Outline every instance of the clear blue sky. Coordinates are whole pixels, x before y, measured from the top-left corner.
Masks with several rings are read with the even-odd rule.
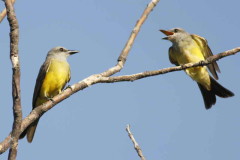
[[[145,157],[149,160],[188,160],[192,159],[199,160],[240,160],[239,124],[240,120],[240,93],[239,54],[218,61],[221,71],[218,82],[235,93],[235,97],[226,99],[218,98],[215,106],[210,110],[205,110],[201,94],[195,82],[182,71],[144,79],[132,83],[126,82],[111,84],[97,84],[75,94],[44,115],[40,120],[34,140],[32,144],[27,143],[26,139],[20,141],[18,157],[19,160],[29,160],[56,159],[60,160],[73,159],[93,159],[116,160],[139,159],[125,130],[126,124],[131,124],[131,129],[142,148]],[[32,96],[36,78],[40,67],[43,62],[48,51],[52,48],[60,45],[70,49],[76,49],[82,51],[68,59],[72,69],[72,77],[70,84],[76,83],[90,75],[101,72],[116,64],[117,59],[137,20],[150,0],[133,0],[129,1],[117,0],[113,1],[107,0],[73,0],[65,1],[61,0],[39,1],[17,0],[15,7],[20,27],[20,37],[19,50],[21,61],[21,70],[22,102],[24,118],[31,110]],[[207,39],[214,54],[240,46],[239,33],[239,8],[240,2],[236,0],[231,2],[215,0],[194,1],[190,0],[181,1],[177,0],[161,0],[141,29],[124,68],[118,75],[131,74],[149,70],[154,70],[173,66],[168,59],[168,49],[172,43],[160,39],[164,36],[157,30],[181,27],[191,33],[199,34]],[[9,27],[6,18],[0,26],[0,44],[1,52],[0,57],[1,61],[0,66],[1,79],[0,88],[0,136],[1,142],[12,128],[11,65],[9,58]],[[0,159],[7,159],[7,152],[0,156]],[[5,7],[1,2],[1,8]]]

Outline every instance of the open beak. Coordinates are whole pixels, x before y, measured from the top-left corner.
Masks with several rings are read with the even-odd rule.
[[[68,50],[69,55],[72,55],[79,52],[78,50]]]
[[[168,35],[169,36],[174,34],[174,32],[172,32],[165,30],[158,30],[160,31],[166,35],[167,37],[161,38],[167,40],[168,40]]]

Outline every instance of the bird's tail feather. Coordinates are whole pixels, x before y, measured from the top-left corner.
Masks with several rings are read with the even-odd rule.
[[[19,138],[21,139],[25,137],[27,133],[27,128],[20,134]]]
[[[21,139],[25,137],[27,134],[27,139],[29,143],[31,143],[33,139],[36,129],[39,119],[38,119],[34,122],[27,128],[21,133],[20,138]]]
[[[234,96],[234,93],[227,89],[221,85],[215,80],[211,77],[210,76],[211,84],[211,90],[207,90],[206,88],[199,83],[198,84],[199,87],[202,94],[205,106],[206,109],[210,109],[216,102],[216,95],[220,97],[225,98]]]
[[[213,90],[217,96],[224,98],[235,96],[233,95],[235,94],[221,85],[215,80],[211,77],[211,90]]]
[[[212,106],[213,105],[216,103],[216,98],[215,94],[211,89],[210,91],[205,88],[199,83],[198,84],[198,85],[202,94],[205,106],[206,109],[210,109]]]
[[[27,131],[27,139],[29,143],[31,143],[33,139],[36,129],[39,119],[36,120],[36,121],[31,124]]]

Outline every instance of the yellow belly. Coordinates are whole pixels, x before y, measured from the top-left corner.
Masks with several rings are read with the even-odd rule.
[[[185,48],[184,47],[181,51],[181,54],[177,54],[177,60],[179,64],[194,63],[198,62],[205,59],[204,58],[204,57],[201,50],[198,46],[194,45],[190,46],[189,46]]]
[[[206,67],[205,66],[203,67],[199,67],[189,68],[184,71],[194,80],[199,83],[203,86],[208,90],[211,90],[210,80],[210,76],[209,75]]]
[[[38,97],[36,102],[36,106],[37,106],[47,101],[48,99],[45,97],[51,98],[55,96],[60,93],[70,78],[70,70],[69,65],[67,62],[52,60],[50,65],[48,69],[45,77]]]
[[[188,63],[195,63],[205,59],[199,47],[195,45],[193,45],[182,49],[182,53],[177,55],[177,60],[180,65]],[[205,66],[203,67],[199,67],[189,68],[184,71],[194,80],[203,85],[206,89],[210,90],[211,89],[210,84],[210,77],[206,67]]]

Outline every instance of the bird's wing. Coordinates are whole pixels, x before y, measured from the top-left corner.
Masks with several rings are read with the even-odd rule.
[[[34,92],[33,96],[32,103],[33,108],[35,108],[36,102],[40,92],[43,82],[43,81],[45,78],[46,74],[48,71],[49,66],[51,65],[51,61],[45,61],[43,65],[41,67],[39,71],[38,76],[36,80]]]
[[[173,52],[173,47],[170,47],[169,50],[169,59],[171,63],[176,65],[177,67],[179,64],[175,58],[174,59]]]
[[[209,48],[207,40],[204,38],[195,34],[192,34],[191,36],[193,39],[198,45],[202,51],[204,58],[205,59],[206,59],[211,56],[213,55],[213,54],[210,48]],[[220,70],[216,61],[215,62],[211,62],[213,63],[207,65],[207,66],[209,70],[212,74],[215,79],[218,79],[218,75],[217,75],[216,71],[220,73]]]

